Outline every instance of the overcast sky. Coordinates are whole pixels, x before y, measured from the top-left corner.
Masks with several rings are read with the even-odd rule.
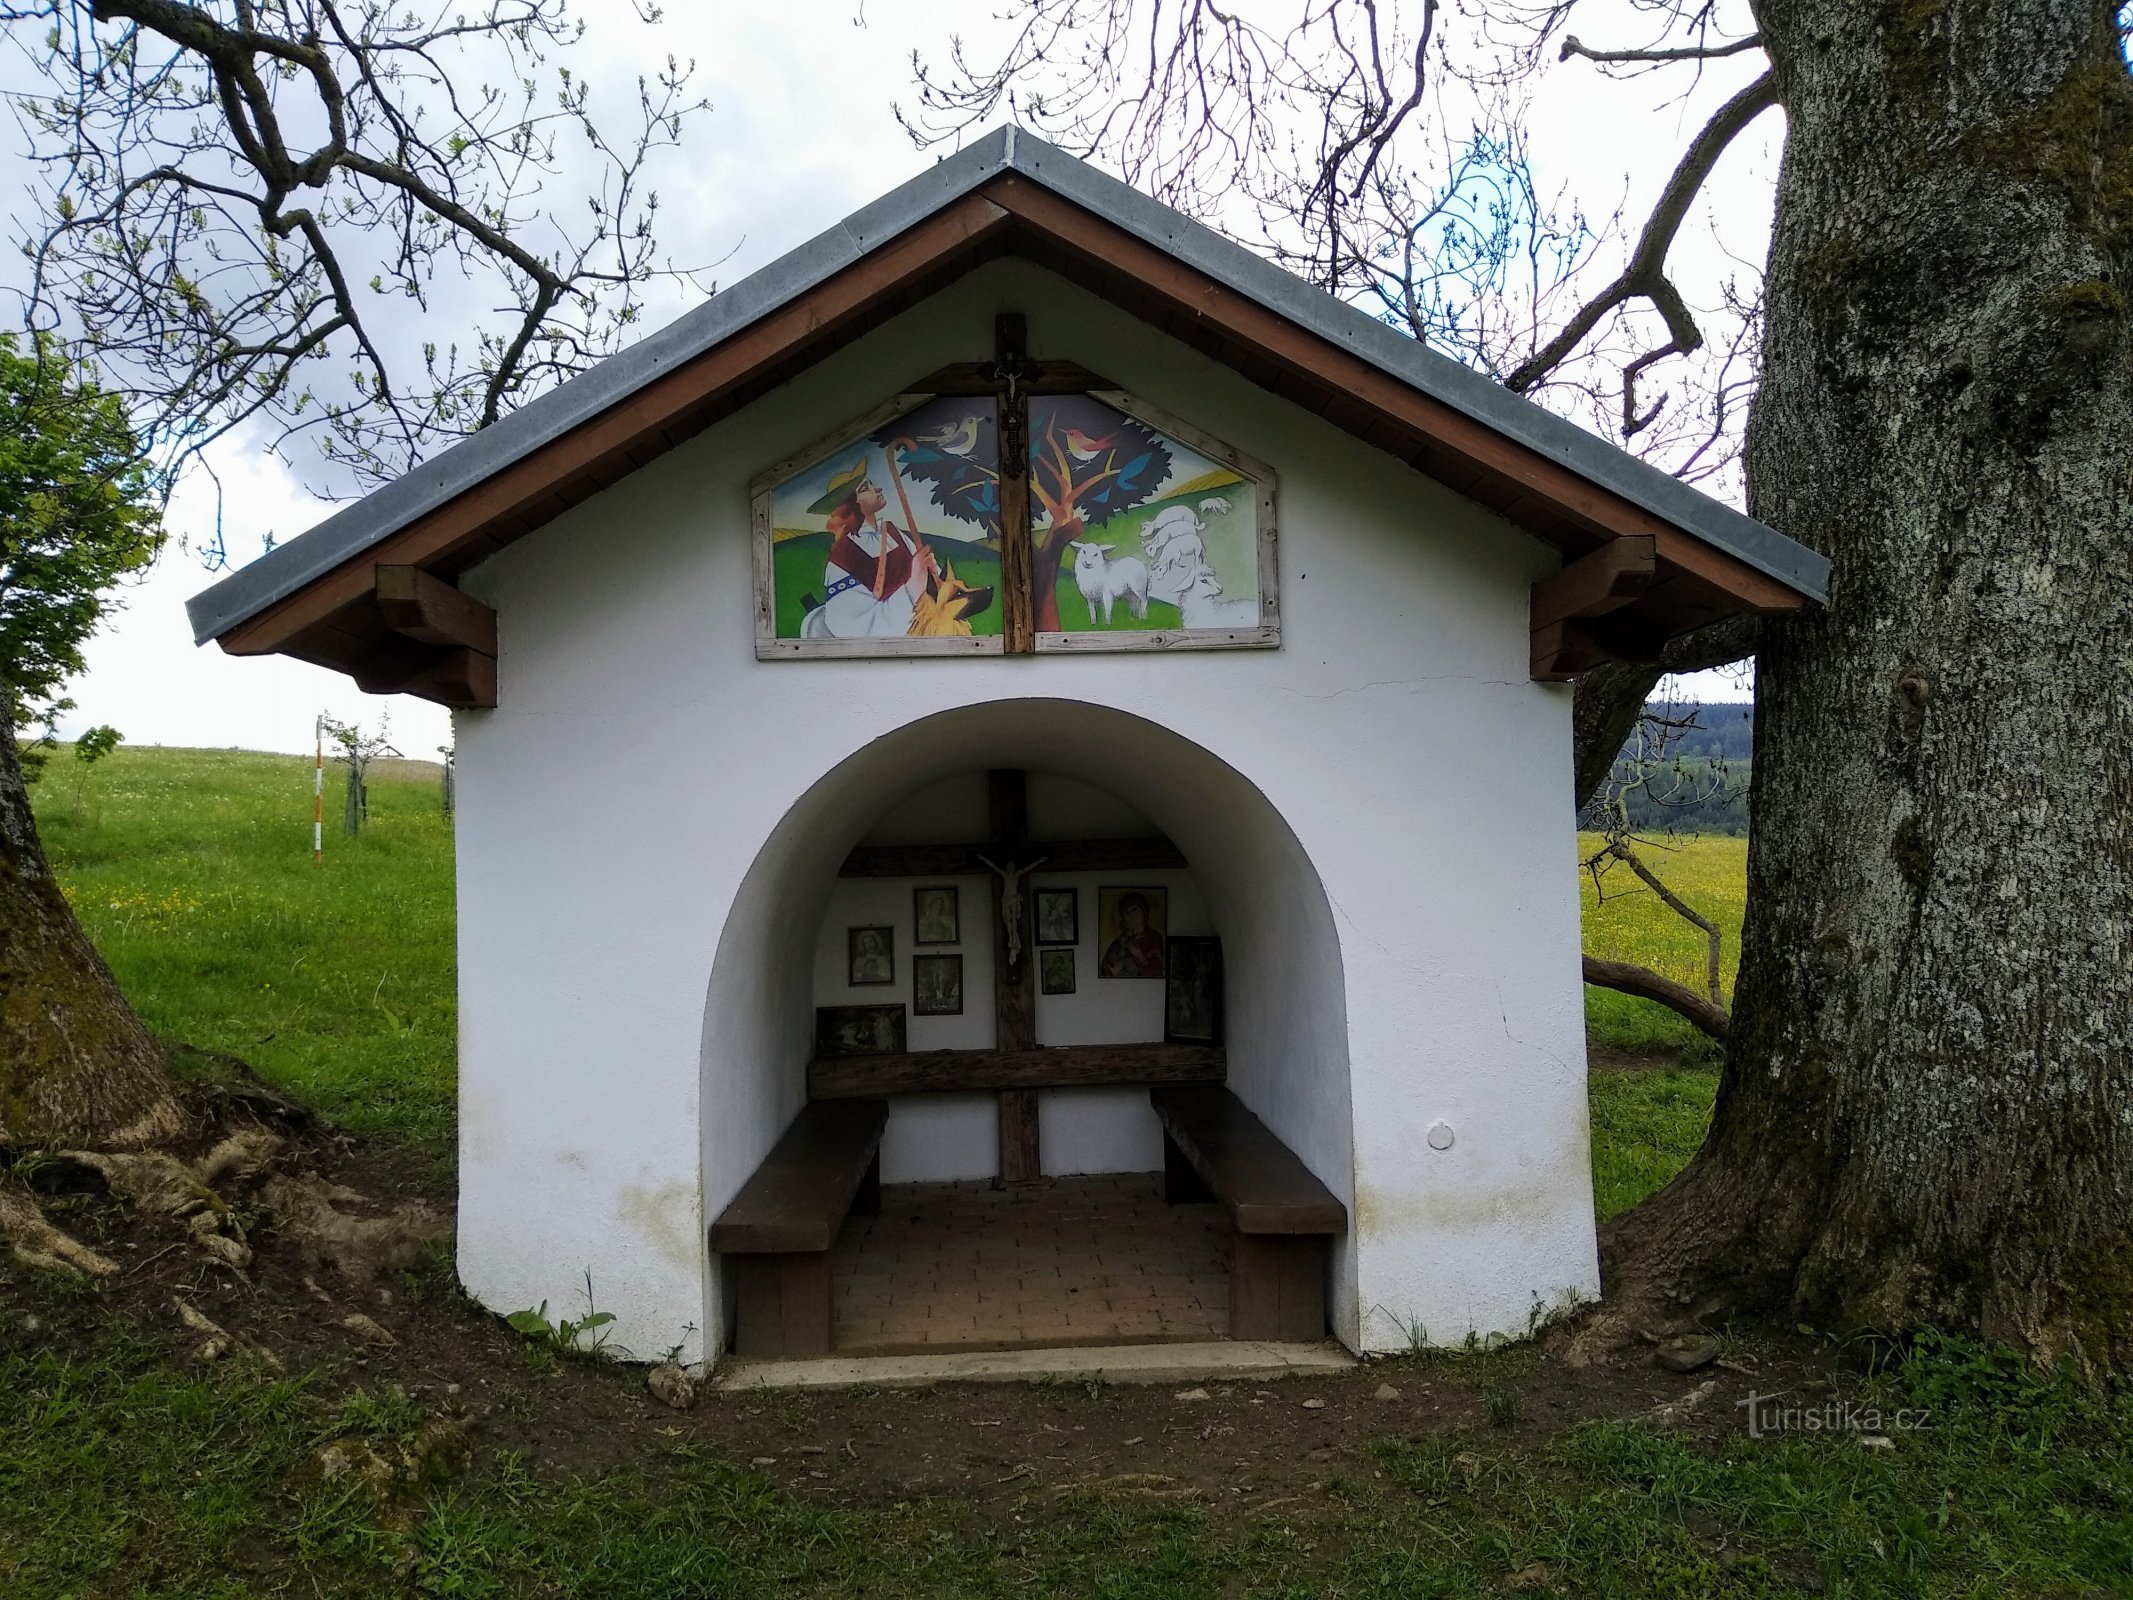
[[[695,58],[711,109],[688,128],[685,150],[659,173],[662,232],[673,259],[690,263],[723,259],[714,276],[727,285],[825,228],[934,160],[899,129],[893,107],[911,97],[910,51],[940,54],[952,29],[981,40],[994,28],[991,4],[872,0],[782,0],[776,7],[676,7],[656,29],[620,22],[621,6],[585,10],[600,23],[573,59],[598,93],[619,92],[667,53]],[[449,713],[420,700],[363,696],[343,677],[281,657],[237,658],[192,646],[183,601],[214,580],[192,555],[173,546],[88,647],[89,669],[69,690],[80,706],[61,729],[112,723],[133,743],[308,750],[317,713],[372,723],[389,711],[396,744],[405,754],[428,756],[450,739]],[[1580,61],[1551,69],[1535,109],[1535,150],[1544,180],[1568,184],[1589,208],[1606,213],[1627,192],[1633,219],[1663,182],[1687,136],[1755,71],[1752,61],[1725,63],[1691,91],[1679,76],[1609,83]],[[257,555],[267,534],[286,541],[328,512],[272,456],[231,440],[214,457],[221,493],[203,476],[184,484],[172,506],[172,532],[196,543],[220,520],[223,542],[236,563]],[[1692,259],[1719,274],[1727,254],[1759,260],[1768,223],[1781,124],[1769,114],[1728,155],[1701,208]],[[1626,7],[1602,0],[1578,14],[1578,33],[1594,44],[1647,43]],[[1741,683],[1702,674],[1694,689],[1708,698],[1739,697]]]

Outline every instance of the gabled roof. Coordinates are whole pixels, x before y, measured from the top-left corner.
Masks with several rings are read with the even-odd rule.
[[[1827,559],[1522,398],[1026,132],[1008,126],[947,159],[668,325],[428,461],[195,596],[187,607],[199,642],[215,639],[233,653],[286,652],[381,683],[420,664],[406,641],[425,636],[386,622],[374,589],[376,566],[418,567],[444,582],[985,261],[1014,253],[1063,270],[1075,281],[1497,511],[1575,558],[1629,534],[1652,539],[1657,572],[1634,601],[1646,634],[1675,632],[1740,610],[1783,610],[1826,597]]]

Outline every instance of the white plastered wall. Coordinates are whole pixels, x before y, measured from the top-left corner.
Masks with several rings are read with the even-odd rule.
[[[1556,558],[1467,501],[1036,267],[1001,261],[976,272],[475,569],[463,582],[501,618],[501,706],[460,716],[461,1274],[486,1305],[575,1305],[587,1269],[625,1344],[647,1355],[683,1335],[715,1349],[727,1309],[703,1232],[801,1105],[819,945],[845,851],[916,790],[989,765],[1020,765],[1108,789],[1180,844],[1225,946],[1231,1085],[1353,1210],[1332,1281],[1335,1332],[1363,1349],[1525,1328],[1534,1302],[1597,1289],[1585,1103],[1567,689],[1528,680],[1526,589]],[[932,368],[988,355],[995,312],[1024,311],[1036,355],[1074,359],[1278,469],[1283,648],[1181,654],[759,663],[753,657],[747,480]],[[966,1133],[990,1141],[990,1106],[965,1103]],[[1455,1137],[1441,1153],[1425,1137],[1442,1120]]]

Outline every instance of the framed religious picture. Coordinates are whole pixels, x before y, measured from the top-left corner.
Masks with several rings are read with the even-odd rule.
[[[1098,977],[1106,979],[1163,979],[1166,973],[1167,891],[1162,888],[1101,887],[1098,892]]]
[[[1174,936],[1167,941],[1168,967],[1165,1002],[1165,1042],[1220,1045],[1222,1028],[1222,995],[1220,941],[1214,937]]]
[[[892,927],[885,925],[848,928],[848,986],[889,986],[895,982]]]
[[[1070,946],[1041,948],[1038,953],[1039,965],[1040,993],[1046,995],[1072,994],[1076,992],[1076,950]]]
[[[955,885],[931,885],[914,887],[914,945],[951,945],[959,942],[959,894]]]
[[[1036,943],[1040,945],[1073,945],[1078,943],[1078,891],[1072,888],[1040,889],[1034,891]]]
[[[918,954],[913,957],[914,1000],[912,1013],[917,1016],[938,1016],[961,1015],[963,1011],[963,956],[959,954]]]
[[[816,1007],[815,1056],[825,1058],[905,1053],[906,1047],[906,1009],[901,1003]]]

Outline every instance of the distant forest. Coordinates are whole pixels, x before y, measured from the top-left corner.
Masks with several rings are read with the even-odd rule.
[[[1648,782],[1628,795],[1631,826],[1643,833],[1704,833],[1745,835],[1748,830],[1748,786],[1752,767],[1753,703],[1686,703],[1653,701],[1646,706],[1649,714],[1676,723],[1693,722],[1693,726],[1668,732],[1662,758],[1650,767]],[[1628,774],[1638,740],[1634,734],[1617,769],[1617,781]],[[1652,734],[1646,733],[1646,750],[1652,749]]]

